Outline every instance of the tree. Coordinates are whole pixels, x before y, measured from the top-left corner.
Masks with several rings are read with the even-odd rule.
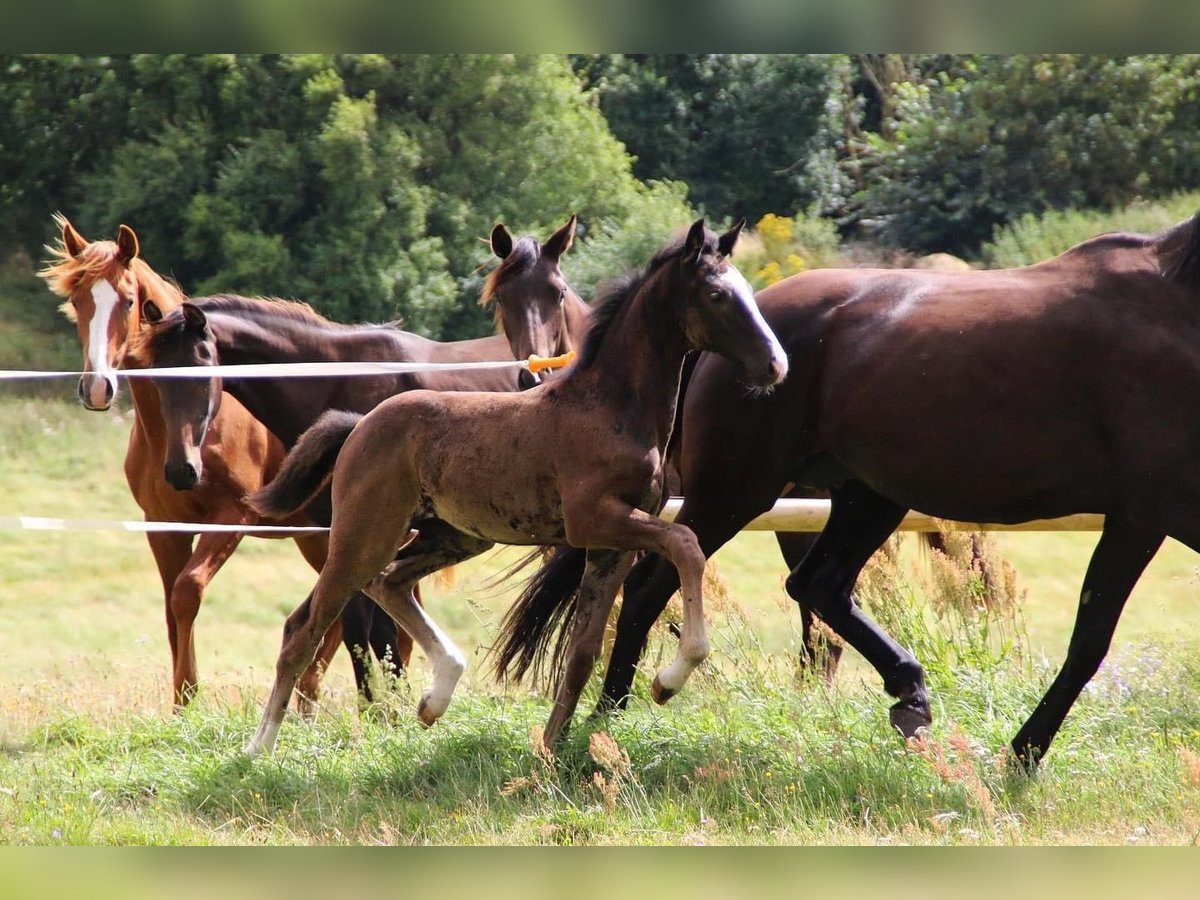
[[[1112,208],[1140,196],[1151,197],[1200,185],[1200,134],[1196,131],[1200,60],[1195,57],[1146,56],[1136,57],[1057,55],[964,57],[928,78],[898,85],[891,141],[875,134],[860,162],[856,216],[880,220],[884,240],[915,250],[973,253],[998,224],[1051,208]]]
[[[632,175],[629,156],[609,131],[594,96],[584,91],[565,58],[540,56],[142,55],[112,58],[44,57],[7,59],[12,80],[0,83],[0,110],[10,113],[0,132],[15,187],[0,195],[0,235],[35,248],[51,237],[50,213],[61,208],[89,235],[103,236],[124,221],[136,227],[147,259],[192,292],[233,291],[299,297],[340,320],[381,320],[401,316],[411,328],[443,339],[489,333],[493,323],[475,302],[490,253],[482,240],[496,221],[544,235],[577,211],[584,239],[589,227],[619,232],[646,227],[632,217],[653,206],[657,217],[687,222],[688,211],[677,188],[648,190]],[[625,253],[660,243],[665,235],[644,232],[618,243]]]
[[[789,213],[815,205],[825,209],[838,205],[841,180],[834,161],[842,133],[843,84],[849,73],[846,60],[840,57],[731,55],[639,55],[577,58],[575,65],[597,94],[612,131],[636,158],[634,173],[642,179],[673,179],[688,183],[690,200],[705,211],[719,218],[742,216],[753,222],[767,212]]]

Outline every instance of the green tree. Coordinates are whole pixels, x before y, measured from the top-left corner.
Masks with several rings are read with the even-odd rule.
[[[115,58],[19,57],[6,60],[13,78],[0,84],[0,110],[12,113],[0,128],[0,138],[21,187],[0,195],[0,235],[35,248],[51,237],[50,213],[61,208],[89,235],[103,236],[125,221],[138,230],[147,260],[194,292],[223,290],[300,297],[338,319],[379,320],[402,316],[413,329],[446,339],[487,333],[493,324],[475,303],[489,250],[482,240],[496,221],[544,235],[576,211],[584,244],[589,228],[622,238],[605,246],[622,248],[625,266],[640,263],[664,237],[637,219],[653,207],[655,220],[686,224],[689,213],[679,187],[646,188],[632,175],[630,157],[609,131],[594,94],[584,91],[565,57],[542,56],[141,55]]]
[[[768,212],[789,213],[815,205],[829,209],[840,204],[841,179],[835,163],[843,128],[843,86],[850,72],[845,58],[819,56],[701,55],[638,55],[576,58],[575,65],[600,97],[601,107],[614,133],[636,158],[634,173],[642,179],[673,179],[687,183],[692,203],[719,218],[742,216],[753,222]]]
[[[1200,134],[1197,130],[1200,57],[1055,55],[963,57],[929,78],[897,85],[890,140],[872,135],[866,153],[856,161],[861,189],[854,214],[882,222],[882,238],[913,250],[971,253],[1000,225],[1028,213],[1072,207],[1110,209],[1140,196],[1152,197],[1200,185]]]

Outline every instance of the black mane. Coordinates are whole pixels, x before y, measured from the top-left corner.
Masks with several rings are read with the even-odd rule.
[[[593,363],[613,323],[630,300],[653,274],[667,262],[678,258],[682,254],[685,238],[680,238],[660,250],[650,261],[643,272],[626,274],[603,282],[599,287],[594,301],[586,337],[573,371],[581,371]],[[712,234],[706,232],[703,252],[715,252],[715,240]]]

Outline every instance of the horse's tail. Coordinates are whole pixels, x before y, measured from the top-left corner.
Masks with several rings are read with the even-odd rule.
[[[331,410],[322,414],[302,435],[288,454],[275,478],[258,491],[248,496],[245,501],[254,511],[267,518],[276,519],[285,518],[305,507],[329,481],[339,453],[362,415],[339,410]]]
[[[560,546],[531,578],[501,623],[500,642],[495,649],[496,659],[494,669],[498,679],[509,677],[519,682],[531,669],[535,679],[561,671],[571,624],[575,616],[577,592],[583,578],[587,550]],[[552,633],[557,626],[558,632],[551,655],[550,668],[546,670],[546,657],[550,649]]]

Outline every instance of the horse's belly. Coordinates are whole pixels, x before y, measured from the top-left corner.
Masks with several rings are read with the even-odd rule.
[[[562,543],[565,539],[565,531],[558,497],[547,498],[544,504],[521,502],[505,502],[505,498],[475,496],[431,497],[434,514],[459,530],[482,539],[505,544],[530,545]]]

